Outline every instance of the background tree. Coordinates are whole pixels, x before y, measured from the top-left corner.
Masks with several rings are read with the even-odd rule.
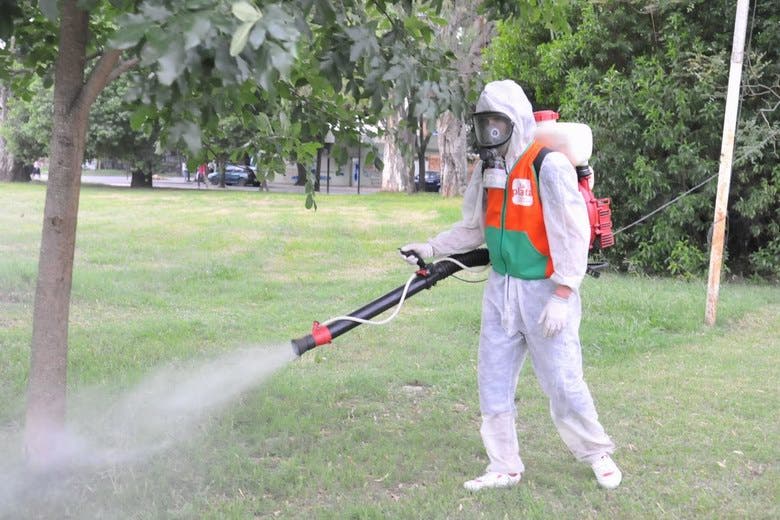
[[[159,125],[149,124],[141,128],[134,128],[132,123],[134,108],[126,101],[130,87],[129,79],[123,76],[108,84],[98,97],[90,113],[85,153],[86,157],[98,159],[98,165],[102,160],[111,159],[120,161],[131,175],[131,187],[153,187],[153,173],[159,172],[163,163],[159,148]]]
[[[456,196],[461,194],[468,180],[468,158],[471,151],[468,144],[470,125],[469,115],[473,110],[476,99],[484,84],[483,63],[483,51],[489,47],[496,32],[496,20],[512,20],[516,27],[539,27],[549,30],[568,30],[565,13],[568,0],[556,0],[542,4],[533,0],[493,1],[468,2],[460,0],[453,0],[443,3],[448,23],[437,32],[437,41],[453,53],[461,89],[466,95],[462,113],[444,111],[436,121],[436,127],[441,164],[441,196]]]
[[[437,39],[444,46],[452,51],[456,59],[455,63],[460,81],[464,82],[464,91],[469,93],[469,101],[473,100],[482,85],[482,52],[488,45],[495,24],[476,11],[479,5],[461,0],[454,0],[445,4],[448,14],[448,24],[438,35]],[[468,180],[467,159],[469,150],[467,141],[469,128],[468,110],[461,116],[451,111],[446,111],[437,119],[436,126],[438,137],[438,146],[441,159],[441,194],[448,197],[460,195]]]
[[[35,79],[21,95],[14,95],[9,88],[0,91],[0,99],[4,90],[6,96],[5,107],[0,115],[4,119],[0,127],[0,138],[3,142],[5,149],[10,156],[7,167],[3,168],[6,172],[7,180],[21,180],[19,176],[23,167],[31,165],[36,161],[48,155],[48,137],[51,133],[52,107],[52,89],[44,87],[41,79]]]
[[[9,116],[8,99],[11,93],[8,87],[0,82],[0,182],[15,180],[14,175],[16,159],[8,143],[8,137],[2,130],[8,127],[10,118]]]
[[[464,112],[468,99],[468,93],[462,89],[462,84],[457,77],[457,71],[449,65],[455,57],[451,50],[438,44],[435,38],[440,28],[446,26],[446,22],[436,11],[424,9],[424,2],[419,2],[413,6],[410,2],[392,8],[408,14],[402,27],[395,24],[387,24],[387,32],[406,36],[395,39],[393,45],[387,47],[382,55],[384,60],[381,75],[382,80],[393,82],[394,88],[389,90],[386,106],[391,107],[382,125],[386,132],[382,190],[415,192],[415,155],[424,157],[425,151],[432,129],[439,114],[449,108],[459,114]],[[424,167],[420,172],[421,182],[424,182]],[[384,105],[379,101],[376,105],[380,110]]]
[[[499,26],[501,35],[491,49],[491,76],[512,77],[524,85],[536,108],[559,109],[563,119],[586,122],[593,128],[595,147],[592,163],[597,172],[597,193],[613,197],[613,218],[618,228],[629,224],[690,189],[692,193],[640,225],[618,236],[618,244],[606,253],[612,264],[627,270],[688,276],[706,271],[716,183],[710,181],[717,176],[735,6],[725,2],[657,2],[631,1],[612,4],[576,3],[567,11],[573,32],[556,34],[506,23]],[[742,81],[741,107],[731,190],[725,265],[732,274],[780,277],[780,208],[777,203],[780,192],[780,173],[778,157],[780,78],[778,15],[773,2],[754,2],[749,27],[750,40]]]
[[[99,164],[104,159],[118,160],[131,170],[149,171],[149,175],[143,175],[144,179],[151,178],[151,171],[160,167],[162,157],[156,152],[157,144],[155,135],[148,135],[142,131],[133,129],[131,123],[133,108],[127,104],[125,98],[128,88],[128,79],[121,78],[111,84],[100,94],[90,115],[84,157],[97,159]],[[23,96],[16,96],[8,105],[6,122],[0,129],[0,135],[4,137],[8,148],[21,164],[32,164],[37,160],[48,156],[49,140],[52,130],[52,87],[45,87],[39,78],[35,78],[29,84]]]

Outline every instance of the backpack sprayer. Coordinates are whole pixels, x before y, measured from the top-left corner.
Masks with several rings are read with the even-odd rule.
[[[551,110],[534,111],[534,117],[537,124],[534,136],[535,140],[550,149],[563,153],[575,167],[578,179],[578,189],[585,202],[591,230],[590,245],[591,250],[605,249],[615,244],[611,215],[611,198],[598,198],[593,194],[594,176],[593,171],[588,162],[592,154],[593,144],[592,132],[589,126],[583,123],[565,122],[558,122],[559,114]],[[597,278],[600,271],[609,265],[605,262],[588,263],[587,273]],[[544,155],[540,154],[534,164],[539,172]]]
[[[335,338],[362,324],[368,323],[378,325],[387,323],[397,315],[406,298],[413,296],[423,290],[432,288],[437,282],[446,278],[463,269],[469,270],[476,267],[489,265],[488,249],[480,248],[466,253],[453,255],[430,264],[426,264],[423,260],[418,257],[417,262],[420,269],[403,285],[393,290],[346,316],[336,317],[322,323],[314,322],[311,334],[302,337],[291,341],[294,353],[299,356],[315,347],[329,343]],[[373,322],[368,320],[397,305],[394,313],[383,321]]]

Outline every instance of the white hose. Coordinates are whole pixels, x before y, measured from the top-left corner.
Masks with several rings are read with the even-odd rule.
[[[417,277],[417,273],[413,273],[406,283],[399,302],[390,316],[383,320],[379,321],[375,321],[349,316],[340,316],[332,318],[322,323],[321,326],[326,326],[337,321],[343,320],[356,322],[361,324],[378,325],[383,325],[388,323],[394,319],[398,314],[405,301],[409,287],[412,281]],[[482,272],[489,268],[489,264],[484,266],[476,267],[469,267],[458,261],[450,257],[445,257],[433,263],[448,261],[460,267],[465,271],[477,273]]]

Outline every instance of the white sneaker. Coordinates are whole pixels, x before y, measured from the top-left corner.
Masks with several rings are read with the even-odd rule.
[[[606,489],[614,489],[618,487],[622,480],[622,473],[610,456],[605,454],[591,466],[600,486]]]
[[[464,483],[464,488],[470,491],[478,491],[487,488],[506,488],[514,486],[520,482],[522,474],[520,473],[508,473],[488,472],[480,477],[468,481]]]

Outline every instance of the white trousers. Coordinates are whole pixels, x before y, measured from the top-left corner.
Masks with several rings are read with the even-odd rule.
[[[615,446],[600,424],[593,400],[583,377],[579,328],[581,313],[579,294],[575,290],[569,298],[570,320],[564,330],[553,338],[545,338],[538,323],[539,316],[554,291],[555,285],[550,279],[526,281],[491,272],[484,293],[478,363],[478,380],[480,405],[483,421],[480,431],[490,462],[487,470],[505,473],[523,472],[524,468],[521,458],[515,425],[516,412],[515,395],[519,374],[526,357],[530,355],[536,377],[549,400],[552,419],[562,439],[574,456],[580,461],[592,463],[605,453],[613,453]]]

